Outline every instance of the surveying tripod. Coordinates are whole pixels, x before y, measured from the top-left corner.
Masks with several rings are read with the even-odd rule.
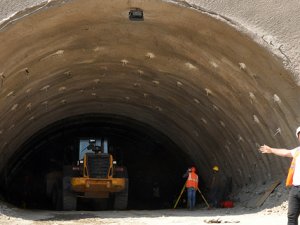
[[[186,181],[181,191],[179,196],[178,197],[176,202],[173,208],[174,210],[176,208],[179,201],[184,191],[186,186]],[[210,207],[208,203],[205,198],[201,192],[199,188],[197,188],[197,190],[206,204],[209,209]]]

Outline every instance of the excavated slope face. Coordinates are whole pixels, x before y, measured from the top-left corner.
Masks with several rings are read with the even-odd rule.
[[[11,159],[22,144],[38,131],[62,119],[85,114],[102,114],[128,117],[160,131],[169,138],[196,163],[204,179],[209,179],[209,170],[217,163],[225,174],[233,177],[234,184],[239,186],[252,182],[259,182],[284,176],[289,161],[277,157],[261,155],[257,150],[259,145],[266,144],[285,147],[296,144],[294,130],[299,119],[296,113],[300,108],[298,100],[299,90],[280,61],[254,42],[248,37],[225,24],[197,11],[159,1],[122,1],[77,0],[63,4],[56,4],[11,23],[5,24],[1,30],[0,39],[1,88],[0,93],[0,147],[1,153],[0,168],[3,173]],[[128,12],[131,6],[143,8],[145,17],[143,21],[129,21]]]

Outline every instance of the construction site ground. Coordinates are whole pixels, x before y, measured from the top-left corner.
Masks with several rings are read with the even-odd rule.
[[[263,225],[269,224],[276,225],[282,225],[287,223],[287,207],[288,191],[283,182],[276,187],[268,196],[263,203],[261,201],[274,182],[270,182],[263,185],[250,185],[240,190],[238,195],[234,195],[236,205],[232,208],[208,208],[204,202],[200,202],[193,211],[183,208],[174,209],[152,210],[137,210],[115,211],[67,211],[35,210],[21,209],[0,201],[0,224],[20,225],[31,224],[37,225],[44,224],[66,225],[79,224],[107,224],[112,225],[119,224],[123,225],[127,224],[138,225],[171,225],[182,224],[186,225],[219,224]]]
[[[258,225],[263,225],[267,224],[278,225],[286,224],[286,211],[282,210],[280,213],[277,211],[273,212],[272,209],[266,209],[261,211],[248,209],[239,206],[229,209],[216,209],[198,208],[192,211],[185,209],[149,210],[108,211],[100,211],[96,212],[86,211],[72,211],[68,212],[48,211],[42,211],[28,210],[12,208],[2,205],[1,208],[0,224],[19,224],[17,225],[33,224],[37,225],[42,224],[54,224],[58,225],[63,224],[116,224],[132,224],[136,225],[157,224],[163,225],[172,224],[198,225],[201,224],[225,224]]]

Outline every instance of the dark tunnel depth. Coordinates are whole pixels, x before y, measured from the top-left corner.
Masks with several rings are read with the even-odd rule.
[[[46,174],[55,169],[61,170],[63,162],[72,160],[73,164],[78,160],[79,137],[104,137],[108,139],[109,145],[109,150],[116,158],[119,164],[127,167],[129,179],[129,198],[128,209],[148,209],[171,208],[185,181],[182,176],[188,166],[193,163],[168,137],[154,129],[131,119],[109,115],[83,115],[59,121],[52,125],[45,128],[30,138],[17,152],[13,158],[12,166],[8,169],[6,178],[5,196],[8,201],[20,207],[29,208],[34,208],[51,209],[52,207],[49,200],[46,195]],[[86,201],[81,200],[77,209],[83,209],[94,210],[93,205]],[[153,198],[153,186],[159,186],[160,192],[160,197],[158,200]]]

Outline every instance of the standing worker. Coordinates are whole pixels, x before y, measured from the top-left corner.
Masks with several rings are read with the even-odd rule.
[[[221,207],[220,206],[220,202],[223,196],[222,195],[222,184],[219,172],[219,167],[215,165],[212,169],[213,171],[213,173],[210,185],[210,195],[209,193],[210,201],[211,205],[215,208]]]
[[[193,210],[195,206],[196,200],[196,192],[198,189],[198,176],[196,173],[196,169],[195,167],[191,167],[183,177],[186,178],[187,176],[186,186],[187,190],[188,208],[191,210]]]
[[[291,186],[291,189],[289,193],[288,206],[288,225],[298,225],[298,219],[300,212],[300,157],[298,157],[300,154],[300,146],[295,148],[291,150],[284,149],[272,148],[266,145],[262,145],[259,149],[262,153],[265,153],[270,154],[270,153],[283,157],[289,157],[293,158],[288,174],[288,176],[286,182],[286,186]],[[296,131],[296,136],[300,143],[300,127],[298,127]]]

